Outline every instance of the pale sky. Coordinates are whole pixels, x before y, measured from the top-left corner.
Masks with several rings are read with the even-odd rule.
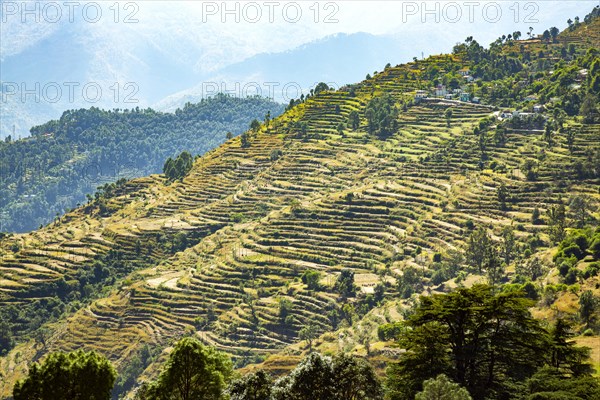
[[[422,42],[430,47],[439,48],[439,52],[450,51],[448,47],[470,35],[486,45],[502,33],[509,33],[516,30],[527,31],[530,25],[538,33],[551,26],[564,27],[568,18],[578,15],[582,18],[596,5],[600,4],[600,0],[556,1],[397,1],[227,1],[120,1],[81,2],[70,10],[64,1],[29,2],[26,6],[32,13],[24,13],[22,2],[2,1],[2,18],[0,54],[3,58],[17,53],[72,21],[86,24],[91,44],[97,46],[99,57],[105,53],[123,51],[140,40],[154,44],[171,57],[192,57],[197,69],[209,71],[263,52],[279,52],[338,32],[407,35],[418,33]],[[102,15],[97,22],[89,22],[95,18],[97,3],[102,5]],[[61,17],[57,18],[56,9],[60,9]]]

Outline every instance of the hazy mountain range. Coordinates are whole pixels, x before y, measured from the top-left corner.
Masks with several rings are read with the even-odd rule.
[[[475,31],[481,43],[486,44],[495,39],[498,32],[526,31],[531,25],[538,34],[540,20],[560,26],[565,24],[563,9],[568,8],[570,13],[589,10],[588,3],[564,5],[540,3],[534,17],[527,21],[512,16],[513,11],[503,6],[503,19],[492,24],[480,15],[472,22],[448,24],[442,19],[437,23],[422,23],[423,16],[418,13],[407,19],[403,17],[401,5],[390,2],[375,2],[368,10],[351,3],[341,4],[335,16],[338,20],[336,24],[314,23],[309,6],[304,7],[305,18],[297,25],[276,19],[274,23],[222,23],[218,15],[209,21],[203,19],[200,3],[174,2],[165,7],[163,2],[138,2],[133,18],[136,23],[123,23],[125,16],[130,14],[120,2],[119,24],[113,22],[114,15],[108,4],[104,5],[103,18],[97,23],[90,23],[77,14],[72,23],[65,16],[57,23],[27,19],[24,24],[19,16],[8,15],[0,28],[3,40],[0,46],[0,88],[2,92],[0,138],[14,133],[15,138],[28,136],[30,127],[57,118],[67,109],[96,107],[115,108],[151,107],[171,111],[187,102],[221,91],[239,96],[258,93],[286,103],[301,90],[305,93],[320,80],[338,86],[363,79],[366,73],[381,69],[389,62],[394,65],[425,55],[440,54]],[[71,99],[69,85],[74,89]]]
[[[362,79],[366,71],[381,70],[394,54],[394,61],[405,60],[410,56],[393,36],[378,36],[365,33],[333,35],[284,52],[263,53],[214,71],[206,72],[192,68],[190,61],[164,56],[163,50],[149,42],[143,48],[137,47],[125,58],[120,59],[113,65],[109,65],[111,56],[99,61],[96,48],[78,35],[76,25],[67,25],[64,30],[60,30],[15,56],[7,57],[2,66],[3,91],[5,96],[1,105],[3,115],[0,133],[3,138],[15,131],[15,137],[28,136],[30,127],[58,117],[65,109],[95,106],[110,108],[152,107],[160,110],[173,111],[187,102],[196,102],[200,99],[223,91],[238,96],[258,94],[285,103],[306,93],[321,80],[335,87]],[[14,89],[12,81],[30,91],[37,94],[11,94]],[[44,79],[40,80],[39,62],[40,58],[51,67],[44,71]],[[73,99],[69,98],[69,82],[82,83],[77,86],[72,85]],[[71,40],[74,44],[65,52],[64,42]],[[102,61],[106,63],[102,73],[95,73]],[[49,60],[50,55],[59,55],[60,63]],[[102,93],[97,96],[96,83],[101,87]],[[87,84],[87,99],[83,88]],[[58,96],[57,86],[63,92]],[[60,100],[52,102],[57,95]]]

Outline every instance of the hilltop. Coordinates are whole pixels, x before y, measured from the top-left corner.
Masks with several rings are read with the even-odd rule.
[[[572,319],[582,332],[590,326],[592,336],[580,338],[593,344],[598,338],[597,326],[580,320],[578,299],[585,291],[600,297],[596,244],[600,177],[600,129],[598,111],[600,88],[600,21],[597,8],[584,21],[556,36],[518,40],[504,36],[486,49],[470,37],[450,53],[386,68],[361,82],[333,91],[320,84],[313,95],[290,103],[286,112],[261,124],[196,159],[190,172],[180,180],[169,181],[162,174],[132,179],[32,233],[3,238],[0,268],[0,300],[2,316],[17,345],[0,360],[7,395],[13,382],[25,373],[28,363],[53,350],[95,349],[109,356],[123,375],[122,392],[129,392],[138,376],[154,377],[173,340],[189,334],[233,355],[238,367],[260,362],[275,372],[290,369],[306,349],[307,338],[323,350],[364,352],[383,364],[395,355],[385,334],[377,335],[378,328],[402,319],[413,310],[417,295],[444,292],[486,280],[499,287],[518,287],[539,300],[533,313],[547,322],[560,314]],[[498,251],[480,255],[477,243]]]

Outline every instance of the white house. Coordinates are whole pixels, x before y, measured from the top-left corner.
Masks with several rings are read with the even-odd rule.
[[[446,88],[445,85],[438,85],[434,90],[435,96],[440,96],[438,97],[445,96],[448,92]]]
[[[525,117],[534,115],[533,113],[525,112],[523,112],[515,110],[512,115],[514,116],[512,117]]]

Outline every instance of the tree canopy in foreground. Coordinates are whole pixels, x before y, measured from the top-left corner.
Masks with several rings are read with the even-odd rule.
[[[116,371],[108,360],[95,352],[79,351],[68,353],[51,353],[41,364],[35,363],[31,366],[28,376],[16,384],[13,392],[14,400],[108,400],[116,378]]]
[[[398,363],[388,369],[388,385],[391,399],[413,399],[416,393],[423,389],[423,381],[444,374],[468,391],[474,399],[500,399],[517,397],[525,391],[523,385],[542,367],[551,365],[558,374],[556,378],[573,378],[589,376],[591,368],[586,362],[590,351],[575,346],[570,341],[570,332],[566,323],[560,319],[551,330],[545,329],[540,322],[532,317],[528,309],[533,304],[520,292],[512,291],[495,294],[489,285],[476,285],[471,288],[461,288],[451,293],[421,297],[420,304],[415,313],[406,322],[406,330],[399,340],[399,345],[407,350],[400,358]]]

